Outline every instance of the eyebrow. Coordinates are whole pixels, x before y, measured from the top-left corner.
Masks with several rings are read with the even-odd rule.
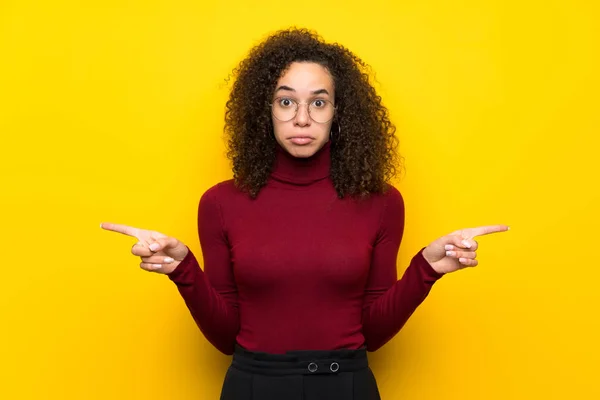
[[[319,90],[311,91],[311,94],[315,95],[320,94],[325,94],[329,95],[329,92],[325,89],[317,89]],[[281,90],[286,90],[290,91],[295,92],[295,88],[294,90],[293,88],[283,85],[276,89],[275,93]]]

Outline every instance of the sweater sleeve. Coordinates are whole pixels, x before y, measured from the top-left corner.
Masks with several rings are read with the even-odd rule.
[[[217,186],[206,191],[200,200],[198,210],[198,229],[203,257],[204,272],[200,267],[194,255],[191,250],[174,271],[167,275],[175,284],[196,323],[207,339],[211,343],[221,352],[228,355],[233,354],[237,334],[239,330],[239,309],[237,301],[237,289],[234,279],[227,237],[223,225],[222,213],[216,196]]]
[[[374,246],[370,271],[363,304],[363,333],[368,351],[375,351],[386,343],[398,333],[416,309],[426,298],[433,284],[444,275],[435,271],[423,256],[424,247],[413,257],[401,279],[397,281],[397,257],[404,230],[405,212],[403,199],[399,191],[393,187],[386,195],[385,204],[381,218],[380,227]]]

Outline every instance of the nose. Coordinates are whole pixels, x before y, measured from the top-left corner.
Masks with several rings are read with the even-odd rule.
[[[296,125],[301,126],[305,126],[310,125],[310,116],[308,110],[308,104],[299,104],[295,120]]]

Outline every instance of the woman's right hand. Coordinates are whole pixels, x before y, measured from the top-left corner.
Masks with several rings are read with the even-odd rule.
[[[109,223],[101,223],[100,226],[103,229],[116,232],[137,238],[138,242],[134,244],[131,250],[132,254],[140,257],[142,261],[139,266],[146,271],[168,274],[174,271],[181,261],[185,258],[189,251],[186,245],[174,238],[165,235],[155,231],[145,230],[124,225]]]

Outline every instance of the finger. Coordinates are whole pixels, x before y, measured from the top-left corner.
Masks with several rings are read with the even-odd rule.
[[[146,263],[142,262],[141,264],[140,262],[140,267],[144,270],[151,272],[156,272],[161,270],[162,266],[161,264],[151,263]]]
[[[445,250],[465,249],[464,248],[474,251],[478,249],[478,245],[477,241],[470,239],[464,239],[462,235],[456,233],[449,236],[449,242],[445,246]]]
[[[473,251],[465,251],[449,250],[451,251],[446,251],[446,256],[456,258],[458,259],[463,258],[470,259],[474,259],[477,257],[477,253]]]
[[[137,228],[131,227],[126,225],[109,223],[101,223],[100,226],[103,229],[120,233],[140,239],[140,234],[141,230]]]
[[[170,257],[160,256],[152,256],[148,257],[141,257],[141,259],[144,263],[155,264],[169,264],[174,262],[174,259]]]
[[[461,264],[465,266],[473,267],[478,265],[478,261],[475,259],[463,258],[459,258],[460,265]]]
[[[457,245],[451,244],[447,244],[444,246],[445,250],[468,249],[472,251],[476,251],[478,248],[478,242],[472,239],[470,240],[464,239],[466,240],[460,240],[459,236],[459,240],[454,243],[458,243]]]
[[[136,243],[132,246],[131,254],[132,253],[133,255],[140,256],[148,257],[154,254],[153,253],[153,252],[149,250],[148,246],[145,242],[141,241]]]
[[[165,238],[160,238],[156,240],[152,243],[149,243],[149,249],[154,252],[157,252],[165,249],[166,248],[174,248],[179,244],[178,240],[172,237],[163,237]]]
[[[505,225],[488,225],[490,226],[485,226],[467,229],[466,231],[467,237],[464,239],[470,239],[476,236],[486,235],[488,234],[501,232],[508,231],[509,227]]]

